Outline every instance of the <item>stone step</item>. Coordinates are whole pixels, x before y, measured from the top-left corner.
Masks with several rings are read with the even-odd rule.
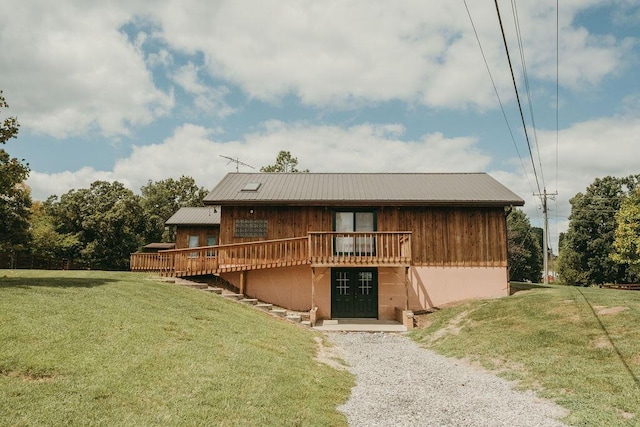
[[[311,322],[308,320],[303,320],[299,323],[304,326],[311,327]]]
[[[279,317],[283,317],[284,318],[287,314],[287,310],[283,309],[273,309],[269,312],[272,314]]]
[[[301,319],[303,321],[309,321],[310,319],[310,313],[308,312],[302,312],[304,313],[300,313]]]
[[[253,298],[243,298],[239,300],[239,302],[251,305],[256,305],[258,302],[258,300]]]
[[[208,285],[203,283],[185,283],[187,284],[182,284],[182,285],[190,288],[199,289],[207,289],[208,287]]]
[[[221,295],[226,298],[238,301],[239,300],[244,298],[244,295],[242,294],[228,293],[222,293]]]
[[[221,294],[222,294],[223,289],[221,288],[211,287],[207,287],[209,288],[204,289],[205,291],[220,295]]]
[[[254,306],[257,308],[265,311],[269,311],[271,310],[273,306],[272,304],[264,303],[259,303]]]
[[[288,320],[296,323],[300,323],[301,321],[301,316],[298,314],[288,314],[284,317]]]

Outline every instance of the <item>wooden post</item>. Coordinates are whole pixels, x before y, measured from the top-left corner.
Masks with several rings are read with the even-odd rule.
[[[405,267],[405,281],[404,279],[405,287],[405,310],[409,310],[409,291],[408,287],[409,283],[409,267]]]
[[[312,279],[311,298],[311,310],[313,310],[315,306],[315,284],[316,280],[315,267],[313,267],[311,268],[312,274]]]
[[[246,276],[247,272],[243,271],[241,271],[240,274],[240,284],[239,293],[243,295],[245,294],[246,282]]]

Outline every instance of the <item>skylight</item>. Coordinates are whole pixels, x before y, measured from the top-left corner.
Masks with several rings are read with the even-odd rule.
[[[257,191],[261,185],[261,183],[255,182],[247,182],[241,190],[242,191]]]

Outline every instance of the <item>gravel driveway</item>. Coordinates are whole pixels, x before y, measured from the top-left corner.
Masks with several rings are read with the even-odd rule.
[[[357,376],[356,383],[349,400],[338,409],[346,415],[350,426],[561,426],[565,425],[555,419],[566,415],[566,410],[550,402],[535,397],[533,393],[515,391],[509,382],[457,360],[444,357],[421,347],[405,336],[397,334],[353,333],[328,333],[329,340],[340,348],[337,353],[350,365],[349,370]]]

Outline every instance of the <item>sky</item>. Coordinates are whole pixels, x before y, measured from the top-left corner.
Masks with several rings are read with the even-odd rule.
[[[524,209],[534,226],[542,226],[541,191],[558,195],[549,198],[550,244],[557,249],[557,235],[567,229],[571,198],[599,177],[640,174],[640,0],[527,0],[498,2],[509,53],[507,58],[494,1],[484,0],[383,1],[379,0],[279,0],[243,1],[177,0],[88,2],[84,0],[0,0],[0,88],[11,108],[0,111],[0,117],[16,116],[21,125],[19,137],[2,147],[31,166],[28,182],[36,201],[88,186],[95,180],[118,180],[137,193],[146,182],[191,175],[200,186],[212,189],[227,172],[236,172],[236,164],[225,157],[241,160],[240,172],[253,172],[273,162],[281,149],[298,158],[300,168],[316,172],[487,172],[525,200]],[[526,128],[522,124],[508,58],[512,63]]]

